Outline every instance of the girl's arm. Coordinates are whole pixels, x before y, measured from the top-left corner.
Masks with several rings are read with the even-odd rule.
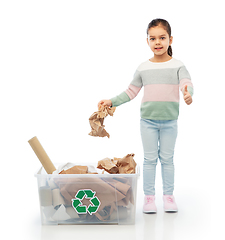
[[[142,87],[142,80],[139,71],[136,71],[135,73],[132,81],[126,90],[117,96],[109,100],[101,100],[98,104],[98,106],[102,105],[106,105],[110,107],[116,107],[121,105],[135,98],[141,89]]]
[[[142,87],[137,87],[131,84],[130,84],[127,90],[123,92],[117,96],[111,99],[107,100],[101,100],[98,104],[98,108],[101,105],[107,105],[109,107],[116,107],[121,105],[135,98],[139,92],[141,88]]]

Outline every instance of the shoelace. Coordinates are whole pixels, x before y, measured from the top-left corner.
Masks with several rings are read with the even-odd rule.
[[[151,197],[147,197],[146,200],[147,200],[147,204],[149,204],[153,202],[153,199]]]
[[[167,201],[170,203],[173,203],[173,199],[171,197],[167,197]]]

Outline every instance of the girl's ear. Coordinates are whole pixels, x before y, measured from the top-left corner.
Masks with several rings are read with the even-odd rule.
[[[149,47],[149,39],[147,37],[146,41],[147,39],[147,43]]]
[[[173,37],[171,36],[170,38],[169,45],[171,45],[173,41]]]

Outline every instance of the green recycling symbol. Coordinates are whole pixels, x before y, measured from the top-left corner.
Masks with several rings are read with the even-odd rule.
[[[101,203],[97,197],[95,196],[94,196],[96,192],[95,192],[90,189],[80,189],[75,196],[75,199],[72,199],[72,206],[78,214],[86,214],[87,212],[91,215],[94,213],[96,213]],[[90,199],[91,204],[87,207],[87,206],[82,204],[82,200],[83,200],[85,196],[86,199]]]

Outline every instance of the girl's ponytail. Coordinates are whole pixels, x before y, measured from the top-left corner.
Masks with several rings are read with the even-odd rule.
[[[172,47],[170,45],[167,51],[168,55],[172,57],[172,53],[173,55],[172,51]]]

